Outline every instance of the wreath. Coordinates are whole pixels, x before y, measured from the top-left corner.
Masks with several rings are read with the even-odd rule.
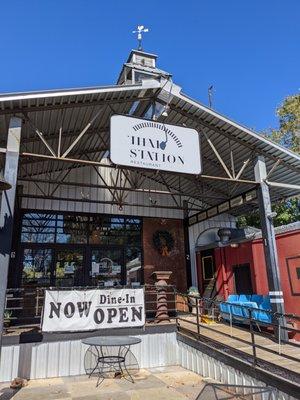
[[[172,249],[173,249],[174,245],[174,241],[173,237],[170,232],[166,231],[158,230],[153,235],[153,243],[155,248],[159,251],[162,256],[169,256]]]

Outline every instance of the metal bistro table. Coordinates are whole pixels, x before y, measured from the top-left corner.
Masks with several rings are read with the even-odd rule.
[[[91,377],[94,372],[99,371],[98,376],[96,387],[105,379],[105,368],[113,369],[116,373],[120,373],[126,379],[123,371],[125,370],[131,382],[134,383],[133,377],[128,370],[126,363],[126,358],[130,350],[130,346],[141,342],[141,339],[139,338],[128,336],[111,336],[107,337],[92,337],[82,340],[82,343],[88,345],[96,350],[95,352],[90,352],[93,354],[95,361],[95,366],[92,366],[91,371],[88,376]],[[104,349],[110,347],[117,348],[119,349],[112,354],[109,354],[107,350]],[[90,350],[88,349],[86,355]]]

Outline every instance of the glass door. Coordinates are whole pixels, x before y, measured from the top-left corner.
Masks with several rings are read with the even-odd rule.
[[[123,247],[117,248],[97,247],[99,248],[92,248],[91,251],[90,276],[92,286],[107,287],[111,287],[125,284],[124,283],[124,278],[123,274],[124,268],[124,262]]]
[[[53,248],[46,248],[26,247],[23,250],[21,264],[22,273],[21,278],[22,295],[21,304],[22,310],[16,312],[13,316],[24,318],[35,318],[39,313],[41,304],[41,296],[38,301],[37,296],[43,293],[38,290],[41,288],[52,286],[53,272]]]
[[[84,250],[79,248],[80,249],[69,248],[71,249],[66,248],[56,251],[55,267],[54,272],[54,286],[58,287],[62,287],[85,286],[84,254]]]
[[[52,277],[53,251],[51,248],[23,248],[22,269],[22,287],[46,287],[51,285]]]

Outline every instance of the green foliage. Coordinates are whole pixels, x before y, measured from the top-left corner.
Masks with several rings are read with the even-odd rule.
[[[10,320],[12,316],[12,311],[8,310],[5,310],[4,313],[4,320]]]
[[[293,222],[300,221],[300,200],[296,199],[292,199],[290,200],[281,202],[276,204],[272,207],[272,211],[276,212],[277,216],[273,220],[275,226],[279,226],[288,224]],[[259,228],[261,227],[259,213],[257,210],[239,217],[238,216],[238,220],[237,224],[239,228],[245,228],[246,226],[250,226],[254,227]]]
[[[277,130],[273,129],[266,133],[265,134],[268,138],[297,153],[300,154],[300,94],[296,94],[285,98],[281,106],[277,109],[276,113],[279,118],[279,129]],[[273,221],[275,226],[285,225],[293,222],[300,221],[300,200],[296,198],[287,201],[283,201],[273,205],[272,210],[278,214]],[[249,226],[260,228],[260,220],[258,211],[252,211],[254,212],[238,217],[238,226],[242,228]]]
[[[290,96],[286,97],[281,106],[277,109],[276,113],[279,118],[279,129],[277,130],[273,129],[267,133],[268,137],[278,143],[296,152],[296,153],[300,153],[300,94]]]

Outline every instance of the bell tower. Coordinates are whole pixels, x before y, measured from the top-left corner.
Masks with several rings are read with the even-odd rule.
[[[133,33],[137,34],[138,44],[138,49],[131,51],[126,63],[125,62],[123,66],[117,82],[118,85],[126,85],[137,84],[142,82],[142,80],[153,79],[160,81],[163,78],[168,79],[172,76],[165,71],[161,70],[156,67],[157,55],[145,52],[142,48],[142,34],[149,31],[149,30],[142,25],[139,25]]]
[[[172,75],[156,67],[157,55],[149,53],[139,50],[132,50],[127,60],[124,64],[118,79],[117,82],[118,85],[128,85],[141,83],[142,80],[153,79],[160,81],[162,79],[160,78],[169,79]]]

